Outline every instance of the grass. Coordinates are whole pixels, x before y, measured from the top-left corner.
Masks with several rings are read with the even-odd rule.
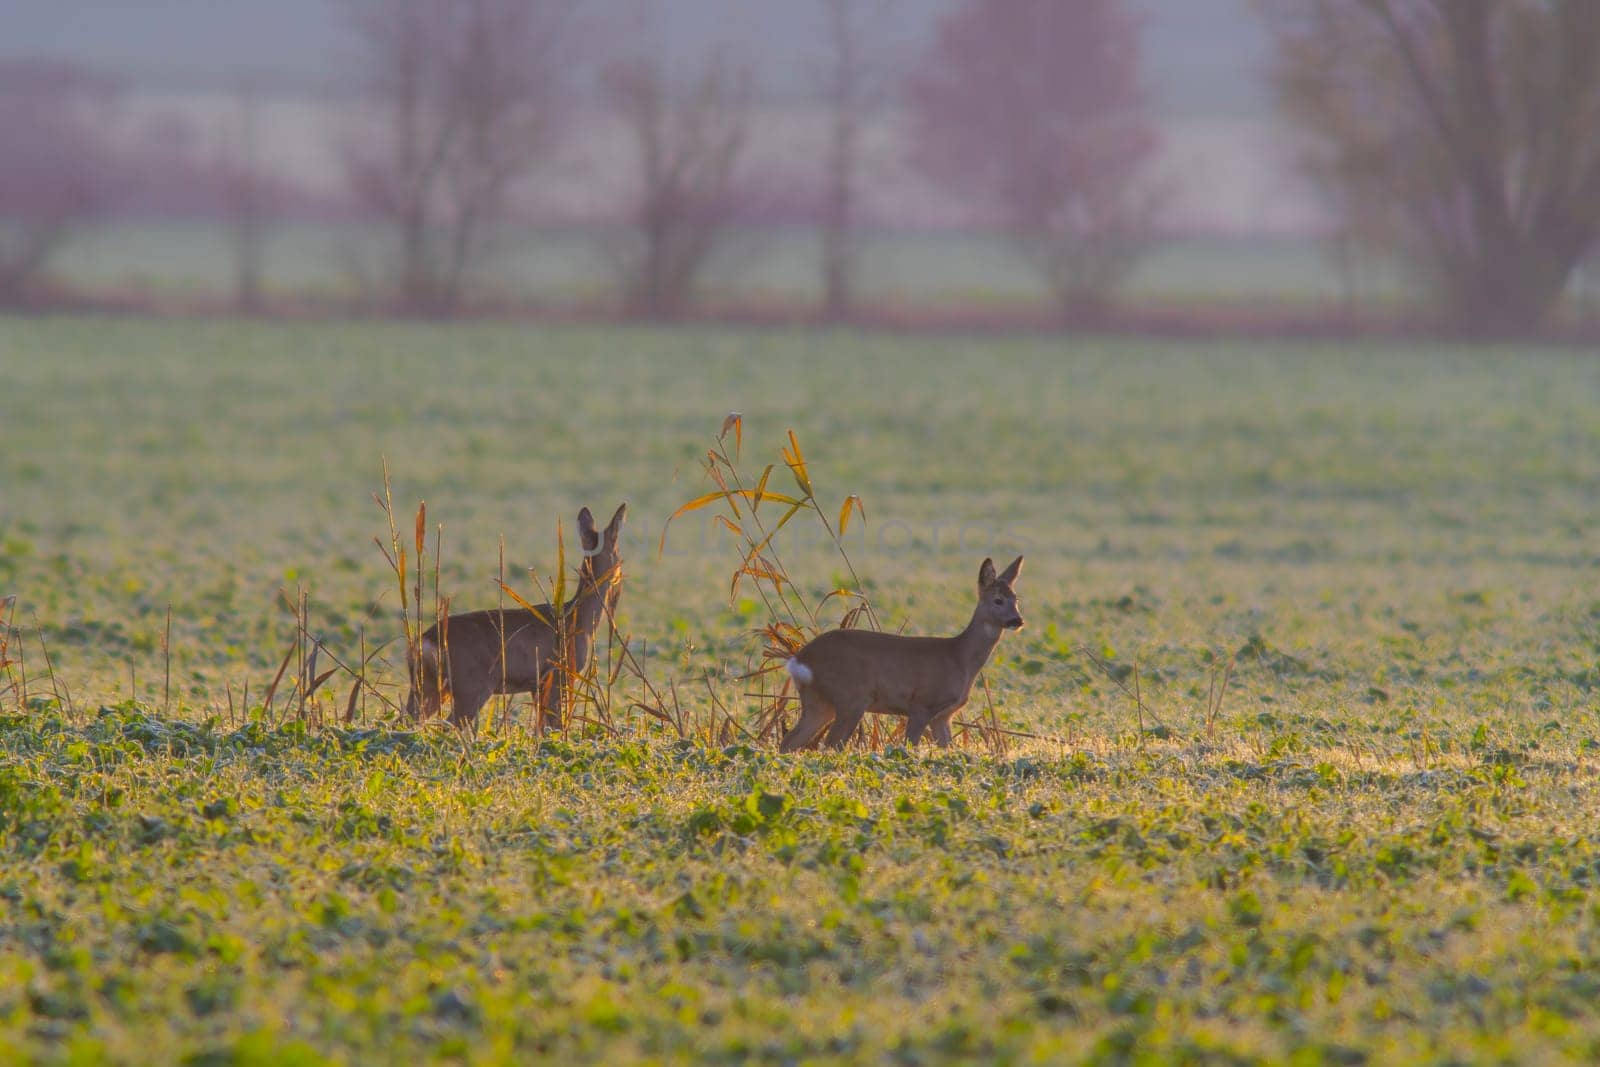
[[[28,702],[0,684],[0,1046],[16,1057],[115,1061],[692,1060],[1367,1062],[1591,1059],[1600,1049],[1600,851],[1594,842],[1600,631],[1591,502],[1600,497],[1600,363],[1567,352],[884,338],[838,333],[9,320],[0,324],[0,599],[17,596],[6,657],[27,667]],[[727,411],[740,411],[749,462],[776,457],[794,428],[828,511],[856,492],[866,508],[842,540],[885,626],[954,633],[982,555],[1025,552],[1022,633],[1007,635],[986,672],[1000,725],[1041,738],[948,751],[884,749],[780,758],[766,744],[687,741],[643,714],[557,739],[495,729],[470,745],[444,731],[403,729],[384,714],[405,673],[391,644],[353,724],[339,724],[345,692],[318,691],[305,718],[258,705],[296,631],[302,589],[308,628],[346,660],[401,631],[373,492],[387,456],[399,514],[426,498],[430,527],[443,523],[440,580],[455,609],[494,605],[501,534],[512,584],[554,568],[556,520],[630,501],[621,620],[654,684],[754,715],[730,679],[750,662],[760,606],[726,592],[742,552],[700,511],[661,526],[702,484],[699,461]],[[795,526],[782,558],[812,600],[844,583],[835,547]]]

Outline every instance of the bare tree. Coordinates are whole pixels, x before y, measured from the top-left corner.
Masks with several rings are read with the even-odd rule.
[[[1274,80],[1282,110],[1307,135],[1303,166],[1325,194],[1343,234],[1410,265],[1461,327],[1478,336],[1526,333],[1543,321],[1600,233],[1600,4],[1581,0],[1258,0],[1276,44]]]
[[[883,101],[887,88],[887,65],[870,51],[868,28],[887,19],[895,10],[896,0],[822,0],[825,23],[826,59],[819,83],[828,110],[829,130],[822,223],[822,267],[824,313],[830,320],[848,319],[853,309],[858,257],[856,205],[860,175],[860,145],[863,126],[871,110]]]
[[[637,180],[625,233],[605,250],[622,285],[625,304],[632,313],[652,318],[670,318],[682,313],[739,211],[738,166],[747,136],[752,79],[747,69],[731,64],[724,52],[714,52],[687,91],[674,92],[659,54],[638,54],[610,65],[602,75],[604,94],[637,151]]]
[[[110,196],[114,154],[108,115],[115,94],[109,83],[76,66],[39,60],[17,60],[0,63],[0,193],[0,305],[22,301],[28,287],[57,251],[103,211]]]
[[[234,300],[237,310],[253,313],[261,309],[265,246],[270,209],[269,179],[262,154],[260,133],[261,91],[254,79],[239,80],[234,89],[232,112],[221,135],[221,148],[217,168],[220,179],[223,214],[227,224],[234,261]]]
[[[378,113],[374,125],[346,149],[349,186],[357,202],[389,225],[397,244],[396,297],[404,310],[445,315],[457,309],[470,274],[483,263],[498,225],[504,223],[514,189],[551,152],[561,131],[575,29],[576,0],[350,0],[351,23],[358,41],[368,94]]]
[[[936,181],[997,209],[1015,244],[1044,279],[1065,312],[1078,316],[1096,313],[1149,249],[1164,192],[1147,175],[1158,141],[1142,85],[1140,24],[1122,0],[965,0],[940,22],[934,43],[910,81],[909,93],[917,160]]]

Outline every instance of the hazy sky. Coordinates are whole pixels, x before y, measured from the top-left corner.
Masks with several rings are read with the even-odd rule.
[[[337,72],[340,50],[340,0],[0,0],[0,55],[42,54],[93,63],[155,88],[195,88],[224,83],[239,72],[270,76],[289,84],[326,84]],[[1148,19],[1147,55],[1150,80],[1168,109],[1251,111],[1260,107],[1263,37],[1244,0],[1142,0]],[[782,94],[802,90],[819,43],[820,18],[815,0],[656,0],[660,18],[675,49],[730,36],[752,53],[769,89]],[[924,42],[936,19],[958,0],[899,0],[895,19],[883,25],[884,44],[912,49]],[[635,8],[640,0],[584,0],[601,17],[618,17]]]

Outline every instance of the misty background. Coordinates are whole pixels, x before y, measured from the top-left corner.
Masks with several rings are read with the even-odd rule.
[[[149,123],[176,114],[194,122],[198,136],[217,136],[239,78],[258,81],[267,99],[261,132],[279,172],[318,191],[336,195],[341,177],[327,122],[355,86],[339,69],[349,52],[346,6],[335,0],[277,0],[269,5],[240,0],[73,0],[9,0],[0,58],[47,57],[78,62],[115,75],[126,87],[128,111]],[[1186,0],[1136,4],[1146,19],[1146,75],[1167,137],[1165,166],[1181,177],[1170,223],[1175,229],[1248,235],[1304,234],[1319,224],[1320,212],[1282,152],[1265,80],[1266,37],[1247,0]],[[658,26],[667,49],[685,61],[710,45],[724,45],[759,71],[758,90],[776,122],[757,123],[755,156],[806,156],[819,135],[818,120],[806,114],[823,48],[823,21],[814,3],[787,0],[677,0],[660,6]],[[961,208],[904,171],[892,183],[871,182],[868,214],[898,226],[960,222]],[[891,18],[869,23],[870,44],[904,68],[925,47],[939,18],[955,6],[953,0],[901,0]],[[544,213],[559,216],[603,211],[608,202],[604,184],[596,188],[593,173],[569,165],[550,174]],[[618,21],[628,18],[635,0],[589,0],[596,17]]]
[[[371,233],[371,206],[353,195],[348,144],[371,116],[354,0],[141,0],[8,0],[0,63],[61,62],[105,80],[123,172],[93,219],[49,252],[49,293],[199,305],[226,297],[232,258],[226,170],[247,135],[249,163],[264,206],[254,236],[262,291],[278,300],[347,300],[375,294],[389,254]],[[580,26],[559,56],[567,89],[561,134],[507,197],[492,253],[472,259],[473,293],[481,304],[594,305],[614,288],[615,252],[603,231],[626,222],[636,194],[638,136],[602,85],[605,68],[630,49],[655,54],[682,96],[711,55],[739,70],[747,117],[738,133],[737,216],[691,284],[698,299],[772,311],[819,299],[815,222],[827,189],[819,167],[833,129],[824,97],[830,40],[824,0],[584,0]],[[1387,308],[1419,291],[1414,279],[1383,258],[1352,259],[1328,243],[1339,222],[1303,171],[1299,141],[1273,100],[1269,27],[1251,0],[1142,1],[1124,5],[1136,15],[1153,151],[1143,169],[1162,193],[1153,240],[1116,286],[1120,295],[1154,310],[1242,306],[1267,297],[1292,310]],[[861,232],[851,277],[867,303],[897,307],[959,299],[978,309],[1026,309],[1049,298],[1037,267],[1017,255],[988,206],[918,163],[903,88],[960,0],[890,0],[860,23],[860,43],[881,86],[863,108],[850,223]],[[1580,310],[1591,306],[1591,271],[1579,266],[1568,293]]]

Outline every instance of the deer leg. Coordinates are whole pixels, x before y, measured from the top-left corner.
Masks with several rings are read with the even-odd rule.
[[[415,664],[412,673],[412,683],[404,705],[404,713],[413,723],[425,717],[430,718],[438,715],[442,696],[441,678],[437,665],[425,660]]]
[[[965,706],[966,700],[961,700],[935,713],[931,721],[931,731],[934,742],[941,748],[947,748],[952,744],[951,722],[955,714]]]
[[[452,709],[448,720],[459,729],[475,730],[476,722],[479,711],[493,693],[491,687],[459,687],[453,692]]]
[[[551,669],[542,675],[534,693],[537,716],[537,729],[541,734],[550,729],[560,729],[563,723],[563,711],[560,679],[555,669]]]
[[[951,744],[950,719],[966,703],[962,702],[944,706],[926,707],[913,712],[908,721],[907,734],[907,746],[915,745],[926,731],[930,732],[932,740],[941,747],[947,747]]]
[[[408,702],[408,710],[413,710],[413,721],[437,718],[441,713],[442,698],[449,692],[439,687],[436,679],[424,683],[419,703],[414,709]]]
[[[783,738],[780,745],[780,752],[789,753],[809,746],[837,715],[835,709],[809,689],[800,688],[801,716],[799,722]]]
[[[863,707],[837,714],[826,735],[825,744],[833,749],[842,749],[849,741],[856,731],[867,709]]]

